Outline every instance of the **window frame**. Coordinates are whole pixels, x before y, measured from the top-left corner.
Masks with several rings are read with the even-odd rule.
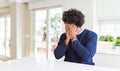
[[[4,44],[3,45],[4,47],[3,48],[4,48],[4,52],[3,55],[0,55],[1,57],[0,58],[5,58],[7,60],[8,58],[11,57],[11,54],[10,54],[10,49],[9,49],[9,55],[7,54],[7,50],[6,49],[7,49],[6,43],[7,44],[7,36],[8,34],[7,34],[7,27],[8,26],[7,23],[8,23],[7,20],[8,17],[10,18],[10,15],[9,12],[3,12],[3,13],[0,13],[0,17],[4,18],[4,20],[5,21],[4,24],[5,24],[4,29],[5,32],[4,33],[5,33]],[[10,36],[11,33],[11,29],[9,29],[10,32],[9,32],[10,33],[9,36]],[[9,46],[10,45],[10,41],[9,41],[9,44],[8,44],[9,48],[11,47]],[[9,22],[10,24],[9,28],[11,27],[11,22]],[[10,38],[10,37],[9,38]],[[10,40],[10,39],[9,39]]]
[[[62,8],[61,4],[60,6],[54,6],[42,8],[35,9],[32,11],[33,15],[31,16],[33,16],[32,20],[33,18],[33,23],[35,23],[35,11],[40,10],[46,10],[47,12],[46,23],[48,23],[46,27],[49,28],[50,27],[49,23],[49,19],[50,15],[49,16],[50,11],[49,13],[50,9],[57,8],[61,8],[62,10]],[[33,48],[32,52],[33,57],[34,56],[35,50],[35,32],[34,34],[35,30],[35,24],[33,24],[33,33],[32,33],[34,37],[33,41],[33,45],[32,50]],[[46,59],[50,59],[48,57],[48,52],[49,54],[48,49],[49,46],[48,45],[50,42],[48,41],[49,35],[47,35],[47,46],[46,49],[47,47],[46,52]],[[64,31],[64,28],[63,30],[64,27],[62,27],[62,31]],[[49,30],[47,30],[47,34],[49,34],[49,31],[48,33]],[[62,26],[64,26],[63,24]],[[64,11],[62,11],[62,12],[63,12]],[[62,23],[63,23],[63,22],[62,21]]]

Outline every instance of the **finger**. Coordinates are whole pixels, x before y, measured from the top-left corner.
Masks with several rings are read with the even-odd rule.
[[[70,25],[69,29],[71,32],[75,32],[73,27],[71,26]]]

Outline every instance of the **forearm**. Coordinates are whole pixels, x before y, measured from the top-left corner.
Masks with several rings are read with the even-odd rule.
[[[72,45],[78,54],[82,59],[88,59],[93,57],[96,51],[96,45],[92,46],[87,45],[86,47],[82,45],[79,41],[80,40],[75,40],[77,41],[74,41]]]
[[[66,44],[64,43],[61,44],[60,42],[54,52],[55,57],[58,59],[59,59],[64,56],[67,48]]]

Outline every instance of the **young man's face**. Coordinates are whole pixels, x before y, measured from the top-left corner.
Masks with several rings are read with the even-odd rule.
[[[71,38],[75,38],[79,33],[81,29],[82,28],[78,27],[74,24],[69,24],[65,23],[65,29],[67,37],[73,39]]]

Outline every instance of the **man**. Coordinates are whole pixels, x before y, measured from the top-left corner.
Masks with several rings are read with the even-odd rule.
[[[66,32],[61,35],[60,39],[56,48],[54,51],[54,54],[57,59],[59,59],[63,57],[64,55],[65,57],[64,61],[79,63],[87,64],[92,65],[94,65],[93,58],[94,54],[95,56],[96,50],[97,38],[97,34],[87,29],[83,29],[82,26],[84,23],[84,16],[79,10],[75,9],[70,9],[68,10],[63,12],[63,16],[62,19],[65,24],[65,28]]]

